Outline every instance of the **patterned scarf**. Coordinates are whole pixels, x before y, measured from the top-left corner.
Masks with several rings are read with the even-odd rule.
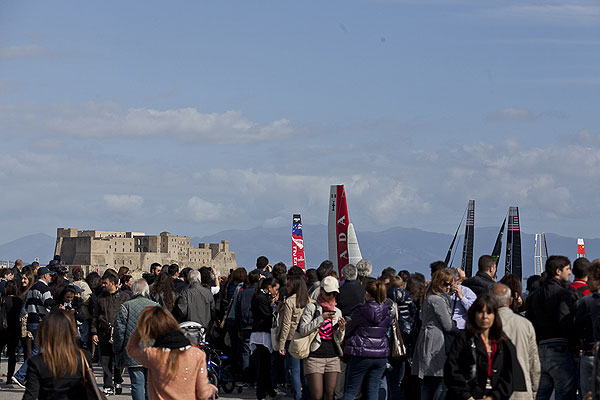
[[[322,340],[333,340],[333,324],[331,319],[326,319],[324,324],[320,326],[319,331],[319,335]],[[334,311],[336,304],[335,298],[333,298],[331,302],[326,300],[319,294],[317,301],[322,308],[324,312],[330,311]]]

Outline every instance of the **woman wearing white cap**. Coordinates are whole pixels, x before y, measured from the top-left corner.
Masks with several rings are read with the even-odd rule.
[[[298,326],[298,331],[303,337],[317,331],[318,331],[310,346],[310,353],[304,364],[305,373],[307,378],[311,400],[332,400],[338,375],[340,370],[341,343],[344,337],[345,323],[340,310],[336,306],[336,297],[339,292],[339,284],[337,279],[331,275],[321,280],[319,296],[316,303],[308,303],[304,310]]]

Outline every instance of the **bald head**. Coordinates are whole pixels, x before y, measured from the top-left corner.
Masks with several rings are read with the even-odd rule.
[[[491,292],[491,297],[496,303],[498,307],[509,307],[512,299],[511,296],[511,292],[510,288],[506,285],[499,283],[493,286]]]

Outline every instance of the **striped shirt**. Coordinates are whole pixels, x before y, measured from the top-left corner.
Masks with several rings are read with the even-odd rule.
[[[38,280],[30,289],[26,294],[24,307],[28,315],[27,323],[39,323],[43,317],[48,313],[53,305],[53,300],[52,295],[47,283],[42,280]]]

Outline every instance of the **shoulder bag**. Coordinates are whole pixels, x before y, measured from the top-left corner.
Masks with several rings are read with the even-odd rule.
[[[82,376],[83,384],[85,391],[85,400],[107,400],[106,396],[102,392],[98,386],[93,371],[89,365],[85,356],[83,352],[79,350],[81,358],[82,368]]]
[[[396,317],[392,324],[392,334],[390,346],[390,356],[392,359],[401,360],[407,357],[406,349],[402,336],[399,321],[399,312],[398,307],[396,302],[394,302],[394,306],[395,312]]]

